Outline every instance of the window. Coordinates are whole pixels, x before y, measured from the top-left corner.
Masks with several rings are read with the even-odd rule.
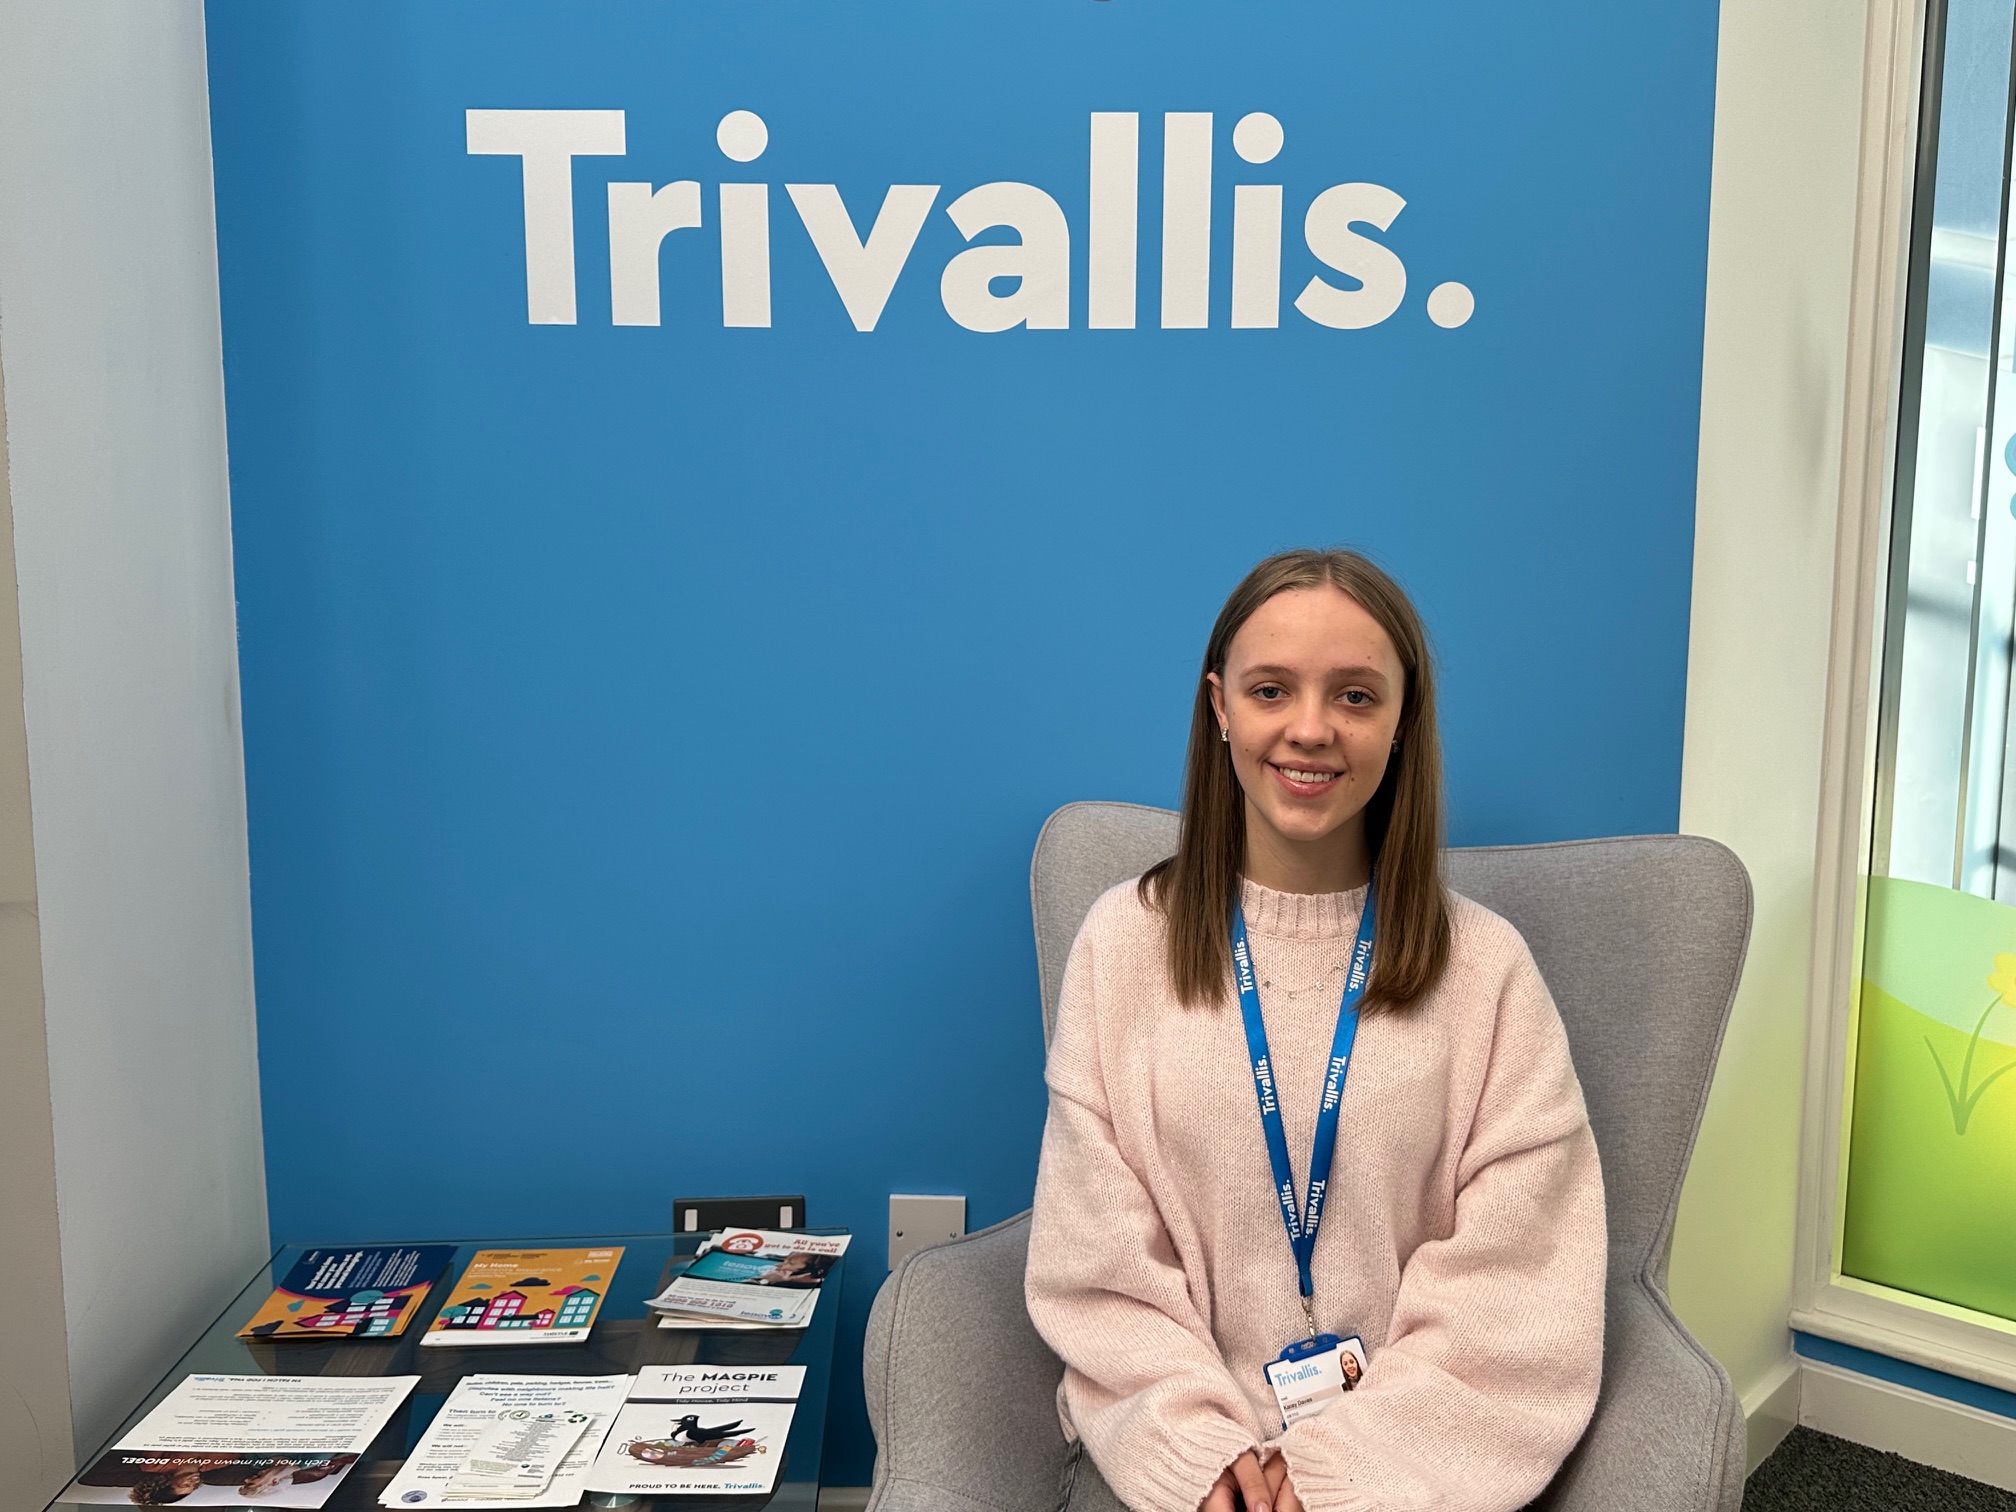
[[[1837,1262],[1841,1279],[1991,1322],[2016,1319],[2016,740],[2012,741],[2012,656],[2016,651],[2016,288],[2009,264],[2012,68],[2016,7],[2011,0],[1948,0],[1929,16],[1906,304],[1886,582],[1881,609],[1873,774],[1853,1020],[1846,1059],[1847,1143]]]

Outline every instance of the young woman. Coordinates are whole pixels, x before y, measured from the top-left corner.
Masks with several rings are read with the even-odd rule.
[[[1600,1379],[1606,1238],[1598,1157],[1559,1016],[1521,938],[1506,922],[1440,885],[1441,783],[1431,664],[1417,613],[1394,582],[1356,553],[1295,551],[1263,561],[1233,592],[1211,633],[1195,702],[1178,854],[1095,903],[1070,954],[1048,1066],[1050,1097],[1026,1276],[1030,1316],[1066,1366],[1059,1411],[1080,1448],[1066,1507],[1164,1512],[1511,1512],[1539,1494],[1587,1426]],[[1355,1335],[1369,1358],[1361,1376],[1338,1363]]]

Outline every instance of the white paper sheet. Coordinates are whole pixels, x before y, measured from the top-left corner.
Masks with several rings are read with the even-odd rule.
[[[419,1380],[417,1376],[358,1378],[191,1375],[178,1384],[123,1440],[85,1471],[65,1494],[67,1500],[98,1504],[248,1505],[304,1509],[321,1507]]]
[[[515,1411],[485,1427],[444,1489],[449,1500],[524,1502],[547,1492],[565,1455],[582,1436],[590,1418],[586,1413],[563,1410],[530,1414]]]
[[[474,1374],[461,1380],[379,1501],[393,1508],[573,1507],[581,1499],[591,1467],[614,1418],[633,1382],[629,1375],[592,1377]],[[452,1485],[489,1429],[519,1413],[529,1418],[544,1414],[581,1414],[587,1420],[542,1493],[532,1498],[471,1495]]]

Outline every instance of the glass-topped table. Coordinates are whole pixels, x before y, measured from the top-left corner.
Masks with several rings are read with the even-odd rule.
[[[325,1505],[332,1512],[361,1512],[379,1507],[378,1498],[462,1376],[479,1373],[606,1376],[654,1365],[801,1364],[807,1371],[774,1491],[767,1496],[681,1496],[620,1501],[623,1512],[765,1508],[772,1512],[815,1512],[844,1256],[828,1275],[810,1323],[804,1330],[662,1329],[643,1304],[692,1259],[703,1234],[488,1238],[459,1242],[454,1259],[432,1288],[404,1334],[394,1338],[243,1340],[236,1336],[308,1246],[281,1248],[166,1375],[143,1396],[115,1433],[80,1463],[80,1472],[128,1434],[154,1405],[190,1373],[355,1377],[418,1374],[422,1380]],[[618,1245],[625,1250],[589,1338],[582,1343],[418,1348],[419,1341],[471,1257],[483,1249],[591,1248]],[[59,1496],[47,1512],[84,1512],[85,1505]],[[588,1508],[618,1505],[611,1498],[589,1497]]]

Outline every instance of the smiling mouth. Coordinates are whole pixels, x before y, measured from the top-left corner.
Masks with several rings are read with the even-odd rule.
[[[1271,762],[1267,763],[1288,782],[1297,787],[1321,787],[1334,781],[1342,773],[1320,769],[1295,767]]]

